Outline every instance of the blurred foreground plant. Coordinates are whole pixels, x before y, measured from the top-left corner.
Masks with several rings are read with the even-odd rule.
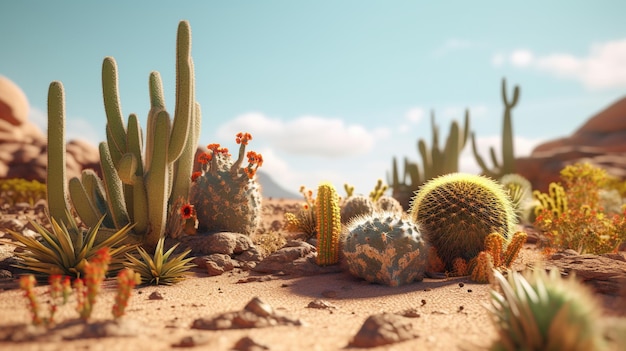
[[[15,178],[13,179],[0,179],[0,205],[7,205],[12,206],[18,203],[27,203],[32,206],[40,200],[46,200],[46,185],[36,180],[29,181],[24,179]]]

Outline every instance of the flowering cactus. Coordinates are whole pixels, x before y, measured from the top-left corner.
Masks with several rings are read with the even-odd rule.
[[[252,235],[260,225],[261,215],[261,195],[260,186],[255,177],[257,169],[263,164],[262,155],[253,151],[244,151],[252,136],[248,133],[237,133],[236,141],[240,146],[237,159],[233,162],[228,150],[218,144],[211,144],[207,146],[208,152],[199,154],[198,161],[201,165],[202,171],[191,174],[193,183],[190,193],[190,202],[194,207],[198,222],[198,229],[205,232],[212,231],[229,231]],[[247,166],[241,168],[245,157],[248,161]]]

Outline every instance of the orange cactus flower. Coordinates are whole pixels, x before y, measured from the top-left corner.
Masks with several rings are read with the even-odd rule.
[[[217,143],[207,144],[207,149],[213,151],[218,150],[220,148],[220,144]]]
[[[239,144],[247,145],[249,140],[253,139],[250,133],[239,132],[236,136],[236,143]]]
[[[202,175],[202,172],[198,171],[192,173],[191,178],[192,182],[195,182],[197,179],[198,178]]]
[[[185,204],[181,207],[180,212],[181,215],[183,220],[190,219],[194,214],[195,213],[194,206],[190,204]]]
[[[198,162],[201,164],[207,164],[211,161],[212,157],[212,154],[205,152],[198,154]]]

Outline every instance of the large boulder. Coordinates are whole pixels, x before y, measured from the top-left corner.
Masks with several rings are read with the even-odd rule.
[[[516,162],[516,170],[532,183],[534,189],[547,192],[550,182],[559,181],[559,173],[565,166],[579,162],[588,162],[606,169],[608,173],[621,179],[626,179],[626,97],[624,97],[591,118],[570,136],[557,139],[538,145],[528,157],[518,158]]]
[[[25,95],[21,89],[7,78],[0,76],[0,179],[11,178],[20,178],[31,180],[46,181],[47,160],[47,144],[46,137],[37,125],[28,120],[29,105]],[[68,179],[75,176],[79,176],[83,169],[90,168],[100,172],[98,149],[85,141],[73,140],[67,144],[66,165]]]

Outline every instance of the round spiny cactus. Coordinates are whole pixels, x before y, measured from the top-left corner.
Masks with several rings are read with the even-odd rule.
[[[394,198],[390,196],[382,196],[375,202],[375,206],[377,210],[385,212],[393,212],[401,214],[404,212],[402,206],[399,201]]]
[[[529,223],[529,217],[533,200],[532,191],[532,183],[524,177],[518,174],[507,174],[500,178],[500,182],[511,198],[516,214],[520,220],[523,220]]]
[[[562,279],[557,269],[553,269],[548,273],[542,268],[537,267],[532,273],[524,275],[509,270],[507,279],[499,271],[494,271],[494,276],[500,291],[492,291],[490,311],[500,338],[492,345],[491,350],[596,350],[606,349],[603,337],[604,331],[599,319],[601,308],[587,288],[573,278]]]
[[[346,224],[358,216],[362,216],[371,215],[374,210],[374,205],[369,197],[362,195],[354,195],[345,199],[341,207],[341,220],[342,224]]]
[[[419,228],[416,224],[396,213],[376,212],[370,216],[358,217],[349,223],[344,233],[343,249],[344,261],[350,273],[371,282],[385,284],[391,286],[396,286],[422,280],[425,270],[427,261],[428,247]]]
[[[454,260],[460,257],[467,261],[474,258],[485,249],[484,245],[485,239],[490,233],[497,232],[507,239],[513,234],[516,221],[516,217],[512,203],[508,195],[501,185],[487,177],[460,173],[454,173],[435,178],[424,184],[413,199],[409,216],[426,230],[426,238],[435,249],[448,270],[454,270]]]

